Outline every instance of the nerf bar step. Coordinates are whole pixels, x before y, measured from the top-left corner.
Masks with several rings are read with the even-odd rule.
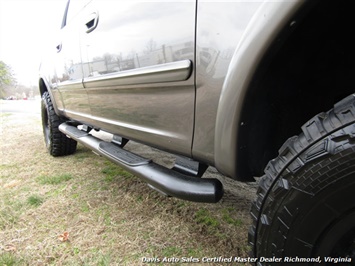
[[[182,199],[197,202],[201,202],[214,203],[219,201],[223,195],[223,184],[217,179],[192,177],[164,167],[131,152],[123,149],[112,143],[104,141],[78,129],[77,127],[64,123],[59,126],[59,130],[63,133],[99,154],[109,159],[121,167],[142,179],[154,188],[170,196],[173,196]]]

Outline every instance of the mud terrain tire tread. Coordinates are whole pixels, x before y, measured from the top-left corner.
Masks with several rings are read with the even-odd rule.
[[[72,154],[76,151],[77,143],[76,141],[67,137],[66,135],[59,131],[59,125],[66,121],[56,115],[53,105],[52,101],[48,92],[45,92],[42,97],[42,122],[45,140],[48,152],[54,157],[68,155]]]
[[[302,126],[302,132],[299,136],[295,136],[288,139],[280,149],[278,157],[270,161],[265,169],[265,174],[260,180],[259,186],[256,199],[253,203],[251,209],[252,225],[249,231],[249,242],[252,247],[252,256],[258,257],[262,252],[258,249],[265,249],[265,245],[266,239],[260,239],[260,237],[266,229],[276,218],[280,221],[288,218],[278,217],[277,211],[285,194],[292,188],[292,183],[288,179],[290,175],[303,170],[312,164],[321,164],[325,156],[345,157],[338,160],[347,160],[354,165],[355,143],[355,94],[352,94],[335,105],[334,108],[326,113],[321,113],[315,116]],[[274,247],[268,249],[276,252],[270,252],[269,256],[277,255],[282,256],[284,242],[287,236],[281,232],[273,231],[273,234],[279,234],[279,236],[275,236],[273,242]],[[307,183],[303,185],[304,191],[301,189],[300,193],[308,193],[312,194],[316,189],[313,191],[307,191]],[[338,151],[339,145],[343,146]],[[345,154],[341,151],[346,150]],[[355,168],[352,166],[351,171]]]

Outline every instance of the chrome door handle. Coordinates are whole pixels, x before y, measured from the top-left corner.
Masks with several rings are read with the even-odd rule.
[[[95,29],[96,29],[97,25],[98,25],[99,17],[98,12],[94,12],[89,15],[89,18],[85,24],[86,28],[86,33],[90,33],[91,32]]]
[[[62,49],[62,43],[61,43],[57,45],[56,48],[57,53],[59,53]]]

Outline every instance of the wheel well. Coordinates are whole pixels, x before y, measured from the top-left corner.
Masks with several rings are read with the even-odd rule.
[[[42,97],[44,93],[47,92],[49,93],[50,97],[52,100],[53,107],[55,112],[58,116],[62,117],[62,114],[58,109],[56,101],[55,101],[51,90],[49,90],[46,83],[44,79],[40,78],[39,83],[39,88],[40,94]]]
[[[290,33],[276,40],[258,69],[247,94],[243,109],[238,145],[241,159],[238,163],[238,167],[241,171],[240,176],[261,176],[264,168],[269,160],[277,156],[278,150],[287,138],[300,133],[300,127],[309,119],[320,112],[329,110],[337,102],[355,91],[353,81],[355,70],[355,41],[352,35],[354,23],[353,16],[355,9],[355,1],[319,1],[314,5],[297,21],[295,29]]]
[[[46,91],[48,91],[47,86],[46,87],[45,83],[43,79],[40,79],[39,82],[39,88],[41,97]]]

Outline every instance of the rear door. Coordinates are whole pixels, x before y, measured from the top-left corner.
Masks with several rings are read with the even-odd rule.
[[[195,92],[193,66],[194,62],[195,11],[196,5],[196,0],[182,1],[111,0],[94,0],[86,7],[85,22],[86,32],[82,34],[81,41],[82,66],[84,78],[83,82],[88,94],[93,120],[96,126],[113,133],[155,146],[180,153],[190,155],[192,142],[193,129]]]

